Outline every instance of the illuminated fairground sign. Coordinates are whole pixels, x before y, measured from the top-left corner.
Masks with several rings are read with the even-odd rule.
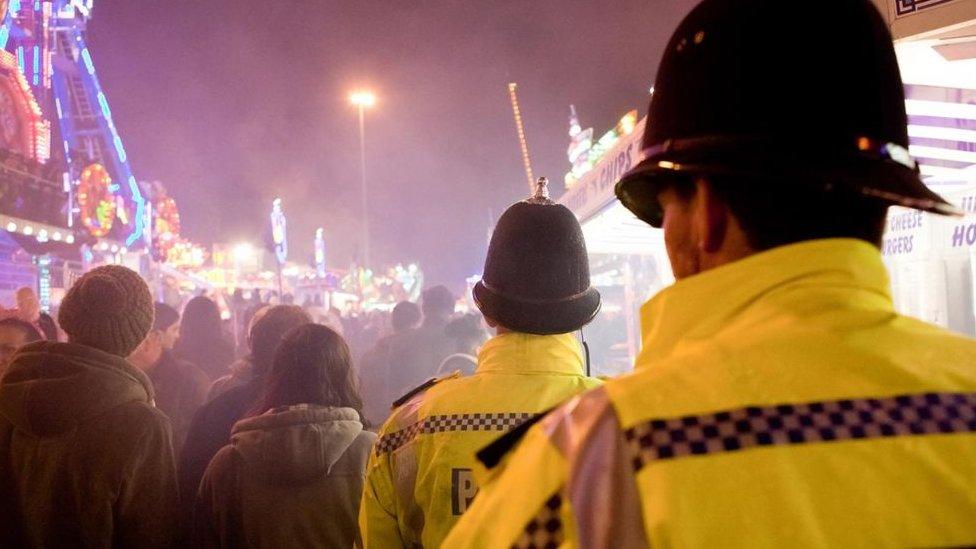
[[[282,209],[282,203],[280,198],[276,198],[273,202],[273,207],[270,218],[275,255],[279,265],[283,265],[287,259],[287,234],[286,219]]]
[[[42,163],[46,162],[50,156],[50,123],[43,118],[41,110],[32,93],[27,81],[19,69],[16,56],[4,50],[0,50],[0,148],[14,152],[25,158],[32,159]]]

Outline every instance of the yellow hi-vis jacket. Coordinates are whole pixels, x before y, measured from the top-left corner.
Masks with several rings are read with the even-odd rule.
[[[600,385],[601,381],[584,376],[584,363],[580,346],[572,334],[542,336],[519,333],[507,333],[488,340],[479,353],[475,375],[442,380],[395,410],[381,431],[379,440],[370,459],[360,513],[360,524],[365,547],[370,548],[412,547],[419,545],[436,549],[478,491],[472,473],[476,452],[502,434],[531,417],[545,411],[586,390]]]
[[[642,310],[644,340],[636,371],[568,402],[531,428],[515,451],[490,473],[473,505],[445,541],[444,547],[615,547],[927,547],[976,545],[976,342],[895,313],[878,249],[857,240],[831,239],[780,247],[680,281],[654,298]]]

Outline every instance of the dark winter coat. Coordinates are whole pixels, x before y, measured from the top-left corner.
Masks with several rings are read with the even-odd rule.
[[[156,365],[149,373],[155,392],[156,405],[170,420],[172,426],[174,453],[179,456],[195,412],[203,405],[209,386],[209,379],[205,373],[191,363],[178,359],[170,351],[164,351]]]
[[[41,312],[36,323],[42,332],[45,339],[51,341],[59,341],[57,324],[51,316],[46,313]]]
[[[200,481],[211,460],[223,446],[229,443],[232,428],[237,421],[243,418],[255,404],[261,389],[261,380],[255,380],[248,384],[231,388],[199,409],[192,420],[179,460],[179,481],[181,496],[184,502],[192,502],[196,496]],[[186,519],[189,519],[189,507],[187,507]]]
[[[171,547],[178,522],[176,477],[168,419],[153,405],[153,388],[147,376],[119,357],[88,347],[71,343],[39,342],[24,346],[15,357],[0,384],[0,547]]]
[[[232,443],[224,447],[211,462],[202,481],[195,512],[195,540],[200,547],[300,547],[347,548],[361,545],[357,522],[367,460],[376,436],[364,430],[355,409],[298,405],[276,409],[262,415],[242,420],[234,426]]]

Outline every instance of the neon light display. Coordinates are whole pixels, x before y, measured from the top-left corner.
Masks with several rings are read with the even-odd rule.
[[[325,277],[326,273],[325,252],[326,252],[323,228],[318,228],[315,233],[314,248],[314,254],[316,270],[319,277]]]
[[[179,212],[175,201],[170,197],[163,195],[153,202],[153,225],[151,233],[153,234],[153,255],[158,260],[165,260],[168,256],[169,252],[179,240],[181,227]]]
[[[104,237],[111,231],[117,212],[116,198],[111,189],[111,178],[103,166],[98,163],[84,168],[78,190],[78,203],[82,222],[93,236]]]
[[[86,27],[92,15],[93,0],[49,0],[25,2],[10,0],[9,15],[0,29],[0,43],[7,37],[11,51],[16,51],[15,61],[24,74],[26,64],[28,82],[33,84],[35,96],[54,99],[54,105],[46,103],[43,110],[48,124],[56,120],[62,138],[69,190],[68,194],[75,207],[69,208],[66,215],[69,227],[78,204],[76,188],[80,184],[83,168],[99,163],[118,186],[116,192],[123,202],[119,211],[128,216],[130,223],[115,223],[111,237],[124,240],[128,247],[138,246],[150,221],[145,220],[146,202],[133,176],[125,147],[112,118],[109,102],[99,83],[96,68],[86,41]],[[40,150],[50,150],[49,136]]]
[[[273,202],[273,209],[270,217],[271,221],[272,235],[276,259],[281,266],[287,261],[287,234],[286,219],[282,209],[282,203],[280,198],[276,198]]]
[[[637,122],[637,111],[631,111],[624,115],[615,127],[607,132],[594,143],[592,139],[593,132],[592,128],[581,129],[576,113],[575,108],[571,106],[570,129],[569,133],[571,140],[567,153],[569,159],[573,166],[570,172],[566,173],[565,180],[566,188],[572,188],[584,175],[592,170],[608,150],[613,148],[620,138],[631,134],[635,129]]]

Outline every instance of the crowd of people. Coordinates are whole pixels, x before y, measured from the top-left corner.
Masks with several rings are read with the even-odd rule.
[[[576,335],[600,310],[601,296],[591,284],[583,232],[572,211],[550,199],[544,178],[532,196],[507,208],[493,231],[483,275],[472,292],[481,317],[454,315],[454,296],[444,287],[426,289],[419,304],[400,302],[389,316],[388,331],[357,355],[340,332],[295,304],[260,304],[247,313],[244,350],[236,354],[213,301],[200,295],[178,310],[154,301],[139,274],[120,266],[100,266],[83,275],[67,292],[57,316],[67,342],[45,337],[41,317],[27,295],[0,323],[5,360],[0,393],[0,545],[14,547],[385,547],[973,546],[976,534],[976,342],[895,312],[879,248],[889,206],[900,205],[951,215],[955,208],[924,186],[909,156],[903,88],[887,27],[869,0],[842,2],[833,7],[838,24],[827,42],[798,3],[767,0],[705,0],[678,26],[661,63],[642,145],[646,157],[617,185],[617,197],[638,219],[661,229],[677,282],[650,300],[642,311],[643,349],[632,374],[608,380],[588,376],[588,353]],[[797,120],[783,119],[777,81],[809,101]],[[791,20],[790,47],[770,51],[767,31]],[[813,85],[809,75],[828,70],[847,85],[842,90]]]

